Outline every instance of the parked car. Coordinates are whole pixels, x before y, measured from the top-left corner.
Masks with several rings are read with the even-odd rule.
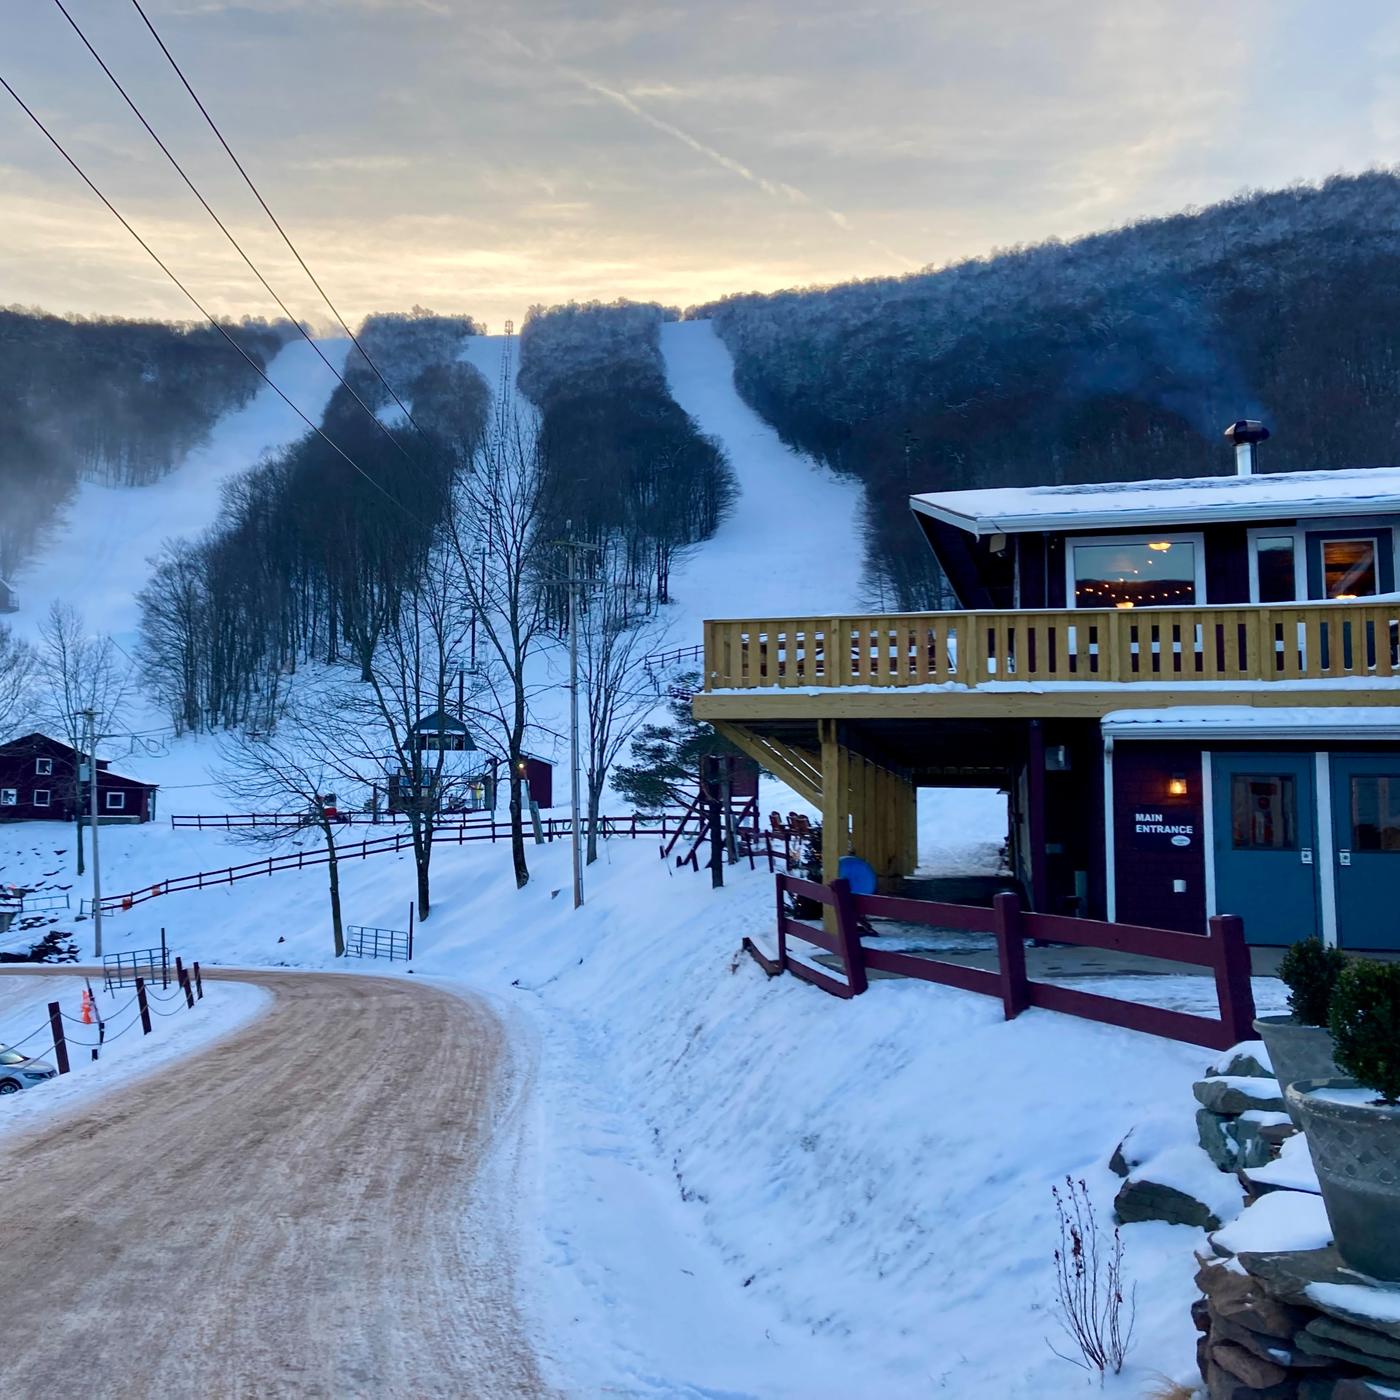
[[[0,1044],[0,1095],[15,1093],[57,1076],[57,1070],[47,1062],[24,1055],[21,1051]]]

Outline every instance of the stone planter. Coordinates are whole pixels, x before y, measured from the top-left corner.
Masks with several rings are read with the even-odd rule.
[[[1283,1090],[1291,1083],[1304,1079],[1341,1078],[1342,1073],[1333,1060],[1334,1044],[1330,1031],[1326,1028],[1298,1023],[1291,1015],[1259,1017],[1254,1022],[1254,1029],[1267,1048],[1274,1074]],[[1295,1125],[1301,1127],[1295,1109],[1288,1102],[1288,1112]]]
[[[1305,1134],[1339,1253],[1350,1267],[1379,1280],[1400,1281],[1400,1107],[1373,1104],[1374,1095],[1347,1078],[1323,1078],[1298,1081],[1286,1088],[1286,1096]]]

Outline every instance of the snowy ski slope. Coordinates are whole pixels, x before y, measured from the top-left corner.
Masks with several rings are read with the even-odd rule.
[[[11,580],[19,595],[20,611],[8,620],[19,634],[32,637],[54,601],[70,602],[79,609],[92,632],[109,634],[130,652],[134,643],[139,614],[135,597],[150,576],[150,559],[167,539],[197,536],[216,519],[223,483],[253,465],[264,452],[284,446],[307,431],[304,423],[266,384],[244,406],[220,419],[207,440],[161,480],[147,487],[109,486],[84,481],[34,558]],[[304,339],[286,344],[268,365],[267,374],[312,421],[318,423],[337,381]],[[342,369],[349,341],[343,339],[320,342],[328,361]]]

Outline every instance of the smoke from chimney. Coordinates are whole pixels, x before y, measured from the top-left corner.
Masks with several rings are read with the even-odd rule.
[[[1270,432],[1261,421],[1252,419],[1241,419],[1230,424],[1224,431],[1224,437],[1234,445],[1236,460],[1236,472],[1238,476],[1247,477],[1255,474],[1257,466],[1256,456],[1258,444],[1270,437]]]

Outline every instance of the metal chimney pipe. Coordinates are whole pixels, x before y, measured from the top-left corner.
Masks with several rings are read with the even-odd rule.
[[[1255,475],[1257,444],[1269,438],[1271,433],[1260,420],[1242,419],[1230,424],[1224,431],[1224,437],[1234,445],[1236,458],[1236,475],[1243,477]]]

